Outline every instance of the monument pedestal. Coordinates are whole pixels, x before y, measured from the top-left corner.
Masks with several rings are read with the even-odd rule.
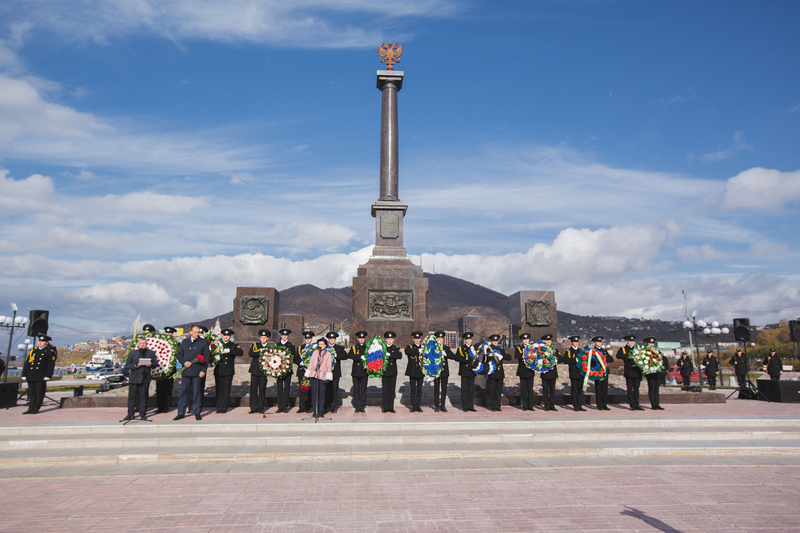
[[[253,287],[237,287],[236,296],[233,303],[235,339],[245,351],[250,348],[243,346],[249,343],[253,343],[259,340],[258,330],[263,329],[269,329],[274,339],[278,328],[279,306],[279,293],[275,288]]]
[[[517,339],[520,333],[530,333],[532,341],[538,341],[544,334],[551,334],[555,342],[557,331],[557,310],[554,291],[521,291],[511,295],[509,299],[510,307],[510,318],[514,333]]]

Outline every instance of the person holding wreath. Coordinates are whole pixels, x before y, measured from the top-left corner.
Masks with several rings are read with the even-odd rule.
[[[555,392],[555,385],[558,378],[558,374],[557,365],[554,364],[551,369],[540,373],[540,378],[542,382],[542,390],[544,410],[547,411],[557,411],[554,404]],[[553,334],[545,334],[540,339],[548,345],[552,345]],[[554,348],[556,360],[560,357],[558,350]]]
[[[626,381],[627,395],[627,399],[631,410],[644,410],[639,403],[639,394],[641,382],[643,375],[643,370],[634,364],[633,353],[635,349],[635,335],[629,334],[622,337],[626,341],[625,345],[618,349],[616,354],[616,358],[624,362],[624,376]]]
[[[412,338],[412,342],[406,347],[404,351],[408,360],[405,376],[409,377],[410,389],[410,401],[411,405],[410,412],[422,412],[421,406],[422,388],[424,375],[422,371],[421,359],[422,355],[421,351],[422,349],[421,342],[423,333],[419,331],[413,331],[411,334]],[[436,406],[438,411],[438,403]]]
[[[312,400],[312,413],[314,418],[319,418],[323,416],[324,412],[325,390],[327,382],[332,380],[332,357],[328,347],[327,339],[321,338],[317,342],[317,347],[313,353],[308,367],[305,372],[305,376],[309,378]]]
[[[275,379],[276,389],[276,395],[277,413],[289,413],[289,404],[292,372],[288,372],[282,377]],[[288,340],[292,330],[285,328],[279,330],[280,341],[277,346],[282,346],[288,349],[293,357],[296,352],[294,344]]]
[[[594,344],[593,350],[600,352],[606,364],[606,371],[603,379],[594,381],[596,396],[596,405],[598,410],[611,410],[608,406],[608,397],[609,379],[610,367],[608,366],[614,359],[602,345],[604,338],[601,336],[596,336],[591,339]]]
[[[515,357],[518,361],[518,367],[515,375],[519,377],[520,404],[523,411],[533,410],[533,388],[535,372],[525,364],[525,351],[530,342],[531,337],[530,333],[521,333],[519,339],[523,343],[515,348]]]
[[[662,369],[655,372],[645,374],[648,386],[648,393],[651,406],[651,409],[656,410],[665,410],[660,405],[660,392],[659,388],[662,380]],[[644,339],[645,347],[658,350],[655,346],[656,341],[656,337],[648,337]]]
[[[261,350],[266,346],[271,336],[271,331],[267,328],[259,330],[259,341],[251,345],[248,354],[251,359],[249,371],[251,378],[250,382],[249,401],[250,413],[266,413],[266,397],[267,377],[262,367],[260,358],[262,354]]]
[[[448,346],[444,343],[445,333],[443,330],[438,330],[433,334],[442,347],[443,352],[442,357],[442,367],[438,377],[434,378],[434,411],[448,412],[445,405],[449,375],[448,358],[452,357],[453,353]]]
[[[476,374],[474,371],[476,362],[471,354],[474,350],[472,345],[474,334],[471,332],[464,332],[462,336],[463,343],[454,355],[453,359],[459,362],[459,375],[461,378],[461,403],[463,412],[477,412],[474,408],[474,402],[475,380]]]

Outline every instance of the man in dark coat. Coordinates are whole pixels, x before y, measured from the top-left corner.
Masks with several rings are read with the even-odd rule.
[[[558,378],[558,374],[557,365],[554,365],[549,371],[539,373],[542,383],[542,390],[544,410],[547,411],[557,411],[554,404],[555,394],[555,385]],[[550,345],[552,344],[552,334],[546,334],[541,337],[541,340]],[[557,349],[554,349],[557,360],[560,356]]]
[[[702,360],[701,365],[705,367],[704,372],[707,377],[709,386],[709,390],[715,390],[717,377],[716,377],[719,367],[718,361],[713,351],[709,350],[705,358]]]
[[[465,412],[477,412],[474,408],[475,374],[476,361],[471,354],[474,350],[472,343],[474,335],[472,332],[464,332],[462,336],[463,343],[454,355],[453,359],[459,362],[459,375],[461,378],[461,398],[462,410]]]
[[[134,419],[134,407],[138,398],[138,408],[141,420],[145,420],[151,379],[151,372],[158,364],[156,353],[152,350],[147,349],[147,339],[139,338],[135,349],[129,352],[124,368],[124,375],[129,378],[128,410],[127,415],[123,420],[129,421]]]
[[[421,355],[422,348],[421,346],[422,332],[418,331],[411,332],[412,342],[404,350],[408,360],[405,375],[409,377],[410,389],[410,404],[411,402],[410,412],[422,412],[421,406],[422,386],[424,376],[421,365]],[[435,409],[438,410],[438,404]]]
[[[643,373],[642,369],[635,365],[632,355],[635,348],[635,335],[628,334],[622,338],[627,342],[617,351],[616,358],[624,361],[624,376],[626,380],[627,398],[631,410],[644,410],[639,403],[639,392]]]
[[[682,390],[689,390],[691,383],[691,375],[694,370],[693,362],[687,353],[683,352],[679,362],[681,378],[682,378]]]
[[[340,379],[342,374],[341,369],[341,360],[346,357],[346,352],[342,346],[337,342],[339,337],[338,333],[332,331],[325,334],[328,341],[329,347],[333,348],[335,355],[332,368],[332,380],[326,386],[325,412],[337,413],[339,400],[339,387]]]
[[[261,365],[261,351],[268,343],[272,332],[268,329],[264,328],[259,330],[259,341],[251,345],[248,354],[251,359],[249,370],[251,377],[249,395],[249,414],[266,412],[266,397],[267,377]]]
[[[235,357],[243,355],[243,350],[239,345],[231,340],[231,336],[235,334],[233,329],[224,329],[221,331],[222,339],[222,344],[220,347],[221,356],[214,366],[214,371],[216,395],[216,413],[226,413],[229,407],[232,381],[235,373]]]
[[[738,383],[738,387],[742,388],[745,387],[749,370],[749,364],[748,357],[743,353],[741,349],[737,349],[734,355],[729,362],[734,368],[735,375]]]
[[[383,334],[387,345],[388,357],[382,377],[382,413],[397,413],[394,409],[394,402],[396,394],[396,381],[398,372],[397,369],[396,361],[402,358],[402,354],[400,350],[394,343],[396,336],[395,331],[388,331]]]
[[[201,383],[206,374],[207,367],[210,360],[210,350],[208,342],[200,336],[200,327],[194,324],[190,331],[190,337],[182,341],[177,353],[177,359],[185,369],[181,375],[181,389],[178,404],[178,415],[172,420],[179,420],[184,418],[189,396],[190,388],[193,393],[192,410],[196,420],[201,420],[202,400],[203,392]]]
[[[775,348],[769,350],[769,353],[767,357],[765,357],[762,364],[766,366],[767,372],[772,380],[779,380],[782,373],[782,361],[777,354]]]
[[[171,375],[168,377],[164,377],[156,379],[156,402],[157,408],[156,413],[164,413],[168,412],[171,405],[172,395],[174,383],[174,379]],[[165,334],[175,336],[177,329],[173,327],[165,327],[164,330]],[[165,372],[171,372],[171,369],[166,369]]]
[[[289,413],[289,404],[292,372],[288,372],[281,378],[275,379],[276,391],[276,395],[277,413]],[[293,359],[296,352],[294,344],[288,340],[292,330],[283,327],[279,332],[280,339],[278,345],[289,349]]]
[[[571,397],[574,411],[586,411],[583,407],[584,400],[583,383],[583,377],[580,370],[580,362],[577,356],[581,350],[579,343],[581,337],[572,335],[569,339],[571,344],[569,348],[566,350],[561,358],[560,362],[568,365],[571,391]]]
[[[515,349],[515,357],[518,361],[518,365],[516,374],[519,378],[520,402],[522,410],[525,411],[533,410],[533,389],[535,372],[525,364],[525,350],[530,342],[531,333],[521,333],[519,338],[522,344]]]
[[[41,408],[46,392],[47,381],[51,379],[54,373],[57,356],[57,351],[55,347],[49,344],[52,339],[47,335],[42,334],[37,337],[37,346],[31,350],[23,365],[21,379],[28,382],[28,388],[29,408],[22,414],[37,414]]]
[[[595,380],[594,383],[596,394],[596,405],[598,410],[611,410],[608,406],[608,396],[609,380],[610,364],[614,359],[602,345],[604,338],[601,336],[596,336],[591,339],[594,344],[593,348],[601,353],[607,366],[606,367],[607,371],[602,380]]]
[[[507,354],[505,350],[498,345],[500,341],[500,335],[489,335],[489,343],[492,347],[488,354],[485,354],[487,358],[491,357],[497,366],[495,371],[489,375],[490,365],[486,364],[483,365],[483,370],[486,374],[486,405],[490,411],[502,411],[501,405],[503,401],[503,383],[506,377],[505,369],[503,367],[503,361],[511,361],[511,356]]]
[[[659,388],[662,380],[662,371],[650,373],[645,375],[648,383],[648,394],[652,410],[665,410],[660,405],[660,392]],[[655,347],[656,339],[655,337],[648,337],[644,339],[644,344],[647,346],[651,346]]]
[[[306,329],[303,333],[304,343],[300,348],[296,349],[293,362],[298,366],[296,375],[298,379],[298,413],[311,413],[311,397],[310,384],[302,385],[305,378],[306,365],[304,365],[303,352],[309,350],[312,354],[318,345],[313,341],[314,333]],[[310,363],[310,354],[308,360]]]
[[[453,353],[448,346],[444,343],[445,335],[445,331],[439,330],[434,333],[434,335],[441,345],[443,350],[443,357],[441,370],[439,376],[435,378],[433,383],[434,387],[434,411],[438,411],[447,412],[446,405],[446,398],[449,375],[449,368],[448,363],[449,359],[453,357]]]
[[[353,361],[351,373],[353,384],[353,395],[352,404],[356,413],[364,413],[367,401],[367,393],[368,375],[362,358],[365,354],[366,350],[366,340],[368,333],[365,331],[358,331],[355,335],[357,342],[350,349],[345,357]]]

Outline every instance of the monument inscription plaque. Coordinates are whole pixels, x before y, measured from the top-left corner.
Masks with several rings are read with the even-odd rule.
[[[399,236],[399,229],[400,225],[399,216],[395,214],[383,214],[380,218],[380,237],[388,239],[397,239]]]
[[[240,301],[239,318],[242,325],[261,325],[266,324],[269,314],[269,299],[265,297],[248,295],[241,297]]]

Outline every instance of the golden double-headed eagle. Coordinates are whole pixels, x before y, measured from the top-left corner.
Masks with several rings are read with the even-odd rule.
[[[387,70],[393,70],[393,64],[400,62],[400,57],[402,54],[402,46],[396,43],[389,42],[388,44],[384,43],[379,46],[379,55],[381,58],[381,62],[386,64]]]

